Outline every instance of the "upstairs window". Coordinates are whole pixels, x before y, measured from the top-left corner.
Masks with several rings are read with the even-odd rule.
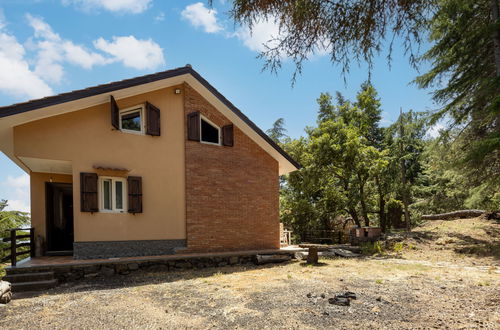
[[[126,132],[140,134],[144,134],[144,115],[143,106],[136,107],[122,110],[121,110],[119,114],[119,120],[120,130]]]
[[[200,130],[201,142],[212,144],[220,145],[220,128],[203,117],[200,116],[201,125],[200,126]]]
[[[100,210],[103,212],[111,212],[122,213],[126,211],[125,203],[126,199],[126,178],[108,177],[99,177],[100,185]]]

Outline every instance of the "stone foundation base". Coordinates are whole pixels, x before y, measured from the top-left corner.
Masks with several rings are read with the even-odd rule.
[[[107,277],[115,275],[125,275],[133,273],[137,271],[154,272],[161,272],[194,269],[198,269],[236,265],[258,264],[258,254],[242,252],[244,253],[239,253],[214,256],[175,256],[155,257],[149,257],[126,260],[107,260],[88,262],[83,262],[80,264],[73,264],[41,265],[24,268],[19,268],[15,267],[6,269],[8,275],[17,274],[43,272],[54,272],[54,276],[60,283],[71,282],[98,277]],[[284,254],[294,258],[294,251],[289,252],[280,252],[280,254]]]
[[[132,257],[149,256],[175,254],[176,250],[182,248],[186,248],[186,240],[182,239],[171,239],[169,240],[145,240],[123,241],[109,241],[87,242],[74,242],[73,245],[74,251],[73,251],[75,259],[96,259],[103,258],[126,257]]]

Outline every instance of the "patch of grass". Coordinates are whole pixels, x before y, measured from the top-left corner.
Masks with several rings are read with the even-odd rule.
[[[375,282],[377,284],[383,284],[383,280],[381,279],[376,279]]]
[[[395,243],[393,247],[393,251],[397,253],[401,253],[403,251],[404,247],[404,243],[402,242],[399,242]]]
[[[485,282],[480,282],[479,281],[478,286],[489,286],[492,284],[488,281],[483,281]]]
[[[361,249],[361,253],[364,255],[384,254],[384,249],[381,242],[379,241],[375,241],[377,242],[366,242],[360,245]]]
[[[290,279],[292,279],[292,275],[291,274],[287,274],[287,278]]]
[[[395,269],[403,271],[413,271],[422,272],[429,271],[433,268],[432,267],[416,263],[411,263],[413,264],[398,264],[393,266],[393,269]]]

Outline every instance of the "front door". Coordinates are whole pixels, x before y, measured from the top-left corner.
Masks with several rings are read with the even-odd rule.
[[[72,183],[46,183],[46,203],[47,247],[47,254],[54,255],[65,255],[72,254],[74,238],[73,215],[73,200]]]

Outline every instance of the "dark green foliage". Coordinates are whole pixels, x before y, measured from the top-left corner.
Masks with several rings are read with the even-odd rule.
[[[500,0],[356,0],[352,1],[336,0],[234,0],[230,14],[237,23],[251,26],[264,20],[277,22],[280,31],[260,56],[266,60],[265,68],[275,71],[279,69],[284,58],[290,58],[296,66],[293,82],[301,71],[303,62],[317,51],[328,52],[332,63],[341,65],[344,73],[348,71],[351,61],[367,61],[370,67],[374,58],[389,41],[389,62],[393,41],[401,38],[412,65],[429,62],[431,69],[415,79],[420,88],[433,88],[433,98],[440,107],[430,118],[431,125],[442,119],[450,124],[439,142],[448,167],[443,166],[431,173],[432,164],[426,162],[424,167],[421,157],[424,146],[422,136],[404,135],[398,140],[398,132],[385,133],[390,136],[384,140],[382,130],[372,123],[379,121],[376,97],[369,95],[372,91],[363,87],[355,103],[351,103],[338,94],[335,107],[329,94],[322,94],[318,100],[320,107],[317,128],[311,130],[305,146],[314,135],[317,150],[335,150],[331,157],[341,156],[341,163],[358,157],[346,146],[336,151],[335,146],[344,143],[356,143],[373,147],[380,151],[389,150],[389,166],[376,173],[372,169],[368,171],[353,167],[337,175],[337,180],[343,181],[343,189],[349,193],[342,194],[341,203],[365,200],[365,215],[374,204],[359,195],[372,194],[375,188],[379,197],[379,220],[385,220],[382,213],[384,201],[392,194],[397,198],[407,199],[405,204],[426,205],[422,210],[443,210],[454,207],[480,206],[498,208],[500,176]],[[431,48],[419,59],[413,50],[422,42],[421,36],[429,37]],[[350,129],[333,135],[329,133],[341,122]],[[397,177],[408,182],[388,184],[387,179]],[[421,118],[402,118],[403,121],[419,123]],[[325,189],[321,189],[316,198],[324,198]],[[456,191],[460,181],[464,191]],[[339,175],[346,175],[349,179],[339,179]],[[412,130],[405,123],[401,127]],[[425,154],[432,159],[437,155]]]
[[[450,119],[450,129],[453,129],[453,144],[458,157],[453,157],[454,166],[468,172],[471,179],[483,184],[500,175],[500,58],[494,54],[495,39],[500,44],[500,21],[494,20],[493,5],[496,4],[498,13],[498,0],[439,0],[438,10],[429,23],[430,35],[433,46],[420,60],[432,63],[431,69],[426,73],[416,78],[416,83],[423,88],[434,87],[433,99],[443,107],[432,116],[433,123],[442,118]],[[498,186],[498,180],[489,184]]]
[[[303,62],[316,52],[328,52],[332,63],[339,63],[346,73],[349,69],[350,63],[353,59],[357,61],[364,60],[371,64],[374,56],[380,52],[387,36],[397,35],[401,38],[412,61],[414,60],[414,54],[412,46],[420,41],[420,28],[421,24],[429,13],[433,1],[425,0],[355,0],[351,1],[341,0],[326,1],[322,0],[234,0],[230,14],[237,24],[245,24],[251,27],[264,19],[275,21],[279,26],[280,33],[267,43],[267,48],[261,55],[266,61],[266,67],[274,71],[279,70],[284,55],[292,59],[296,66],[296,71],[294,75],[301,72]],[[392,40],[390,44],[392,49]]]
[[[17,211],[5,211],[5,209],[8,205],[8,200],[0,200],[0,238],[7,237],[9,234],[8,229],[15,228],[21,228],[27,226],[30,222],[30,218],[29,213]],[[2,250],[10,245],[10,243],[4,243],[0,240],[0,260],[11,252]]]
[[[453,144],[444,145],[442,140],[429,139],[424,136],[427,129],[425,114],[412,111],[401,113],[396,123],[386,128],[379,128],[381,110],[376,91],[370,84],[363,84],[354,102],[345,99],[338,93],[335,105],[329,93],[322,93],[317,101],[319,106],[317,126],[306,128],[307,136],[296,140],[285,139],[283,146],[288,153],[302,164],[303,168],[284,177],[281,187],[281,220],[301,239],[308,230],[341,230],[349,222],[358,225],[380,225],[384,231],[407,227],[404,211],[408,211],[408,225],[413,226],[419,222],[419,215],[468,208],[496,209],[500,207],[500,194],[490,186],[475,182],[468,177],[469,173],[453,166],[459,154]]]
[[[285,127],[284,126],[285,122],[283,118],[278,118],[274,123],[272,128],[267,130],[266,133],[274,142],[278,143],[282,142],[283,139],[287,137],[286,133],[287,131]]]

